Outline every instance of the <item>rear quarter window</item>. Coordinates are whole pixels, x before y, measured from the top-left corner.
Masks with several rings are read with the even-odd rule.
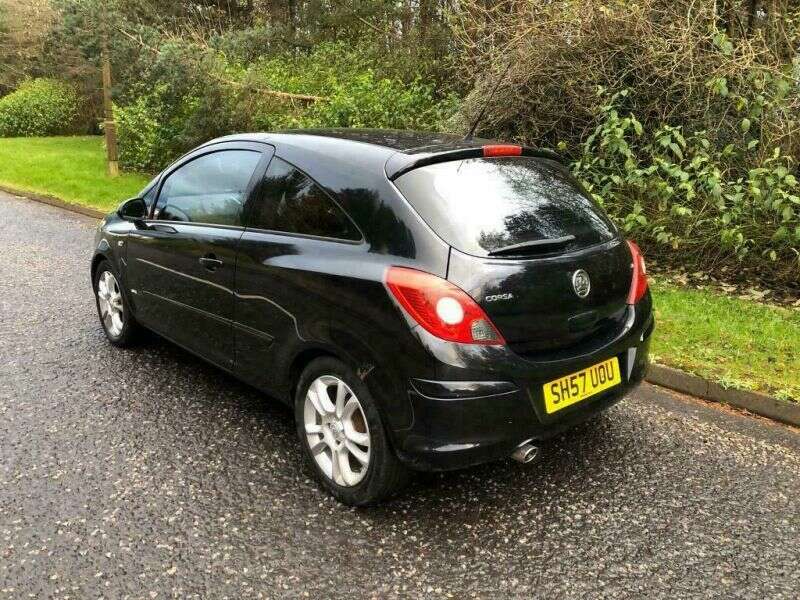
[[[559,248],[559,252],[574,250],[610,240],[616,235],[616,229],[598,206],[581,189],[577,182],[558,165],[549,161],[526,157],[468,159],[439,163],[419,168],[404,174],[395,181],[396,186],[433,230],[448,243],[460,251],[477,256],[488,256],[493,252],[512,245],[541,240],[574,236],[574,240]]]
[[[343,210],[309,177],[301,171],[278,157],[273,157],[262,183],[263,197],[256,205],[250,220],[249,227],[267,230],[353,241],[361,241],[361,234]]]

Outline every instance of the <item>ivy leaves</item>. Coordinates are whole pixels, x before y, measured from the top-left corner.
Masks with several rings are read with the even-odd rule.
[[[729,97],[735,110],[738,105],[747,115],[740,120],[739,130],[746,138],[739,143],[730,143],[719,149],[705,131],[686,133],[682,127],[664,124],[652,131],[647,131],[633,113],[622,109],[627,95],[624,91],[607,97],[605,90],[597,91],[604,100],[598,109],[597,126],[582,146],[582,154],[572,165],[575,174],[586,182],[587,188],[622,225],[629,234],[653,241],[656,245],[692,254],[691,260],[718,259],[726,254],[739,260],[755,255],[771,262],[793,262],[795,271],[800,268],[800,192],[795,163],[777,147],[764,157],[759,150],[760,140],[747,136],[756,129],[759,119],[770,107],[763,94],[757,93],[745,102],[727,88],[727,81],[710,81],[709,90]]]

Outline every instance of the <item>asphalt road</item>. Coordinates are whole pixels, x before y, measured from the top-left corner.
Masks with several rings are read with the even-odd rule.
[[[0,598],[47,597],[69,598],[432,597],[671,597],[797,598],[800,593],[800,434],[797,430],[730,412],[646,385],[602,417],[544,445],[542,462],[524,467],[508,460],[456,473],[418,478],[404,496],[376,509],[358,510],[342,507],[319,489],[302,465],[289,410],[179,349],[156,339],[135,350],[121,351],[106,343],[97,320],[87,272],[95,220],[0,193]]]

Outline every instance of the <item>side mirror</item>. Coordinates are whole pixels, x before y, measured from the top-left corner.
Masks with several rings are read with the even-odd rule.
[[[144,219],[147,213],[147,207],[145,201],[141,198],[137,197],[125,201],[119,208],[117,212],[120,218],[132,222],[138,226],[144,226]]]

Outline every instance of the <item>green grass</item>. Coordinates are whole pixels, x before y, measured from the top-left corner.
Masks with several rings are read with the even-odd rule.
[[[17,190],[44,194],[56,197],[66,201],[107,211],[117,207],[121,201],[134,196],[144,187],[148,180],[145,175],[125,173],[116,178],[110,178],[106,175],[105,154],[102,136],[80,136],[75,137],[17,138],[0,138],[0,185]]]
[[[657,362],[691,372],[726,386],[770,393],[780,398],[800,401],[800,311],[728,297],[717,292],[682,288],[655,282],[651,285],[655,301],[657,324],[651,351]]]

